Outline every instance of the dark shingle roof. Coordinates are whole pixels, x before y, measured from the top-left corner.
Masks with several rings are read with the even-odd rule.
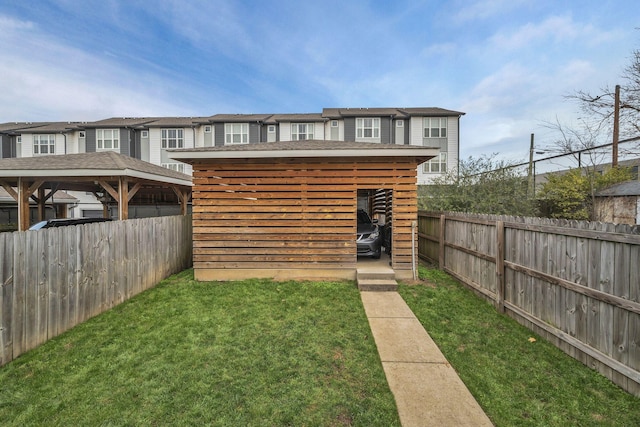
[[[640,196],[640,181],[627,181],[629,182],[624,182],[599,191],[596,195],[598,197],[625,196]]]
[[[121,118],[116,117],[97,121],[84,123],[83,125],[87,128],[98,128],[121,127],[134,127],[146,124],[152,122],[158,118]]]
[[[458,116],[466,114],[461,112],[434,107],[421,107],[417,108],[324,108],[322,115],[324,118],[337,119],[344,117],[383,117],[392,116],[401,119],[413,116]]]
[[[214,122],[223,123],[229,123],[256,122],[261,121],[263,122],[269,119],[273,114],[218,114],[213,116],[209,117],[209,122],[214,123]]]
[[[9,132],[19,130],[32,128],[42,126],[48,123],[46,122],[9,122],[0,124],[0,132]]]
[[[402,108],[398,109],[409,116],[460,116],[466,113],[457,111],[444,109],[436,107],[420,107],[418,108]]]
[[[318,113],[301,113],[297,114],[275,114],[265,121],[268,123],[291,122],[323,122],[327,120],[326,118],[322,117],[322,114]]]

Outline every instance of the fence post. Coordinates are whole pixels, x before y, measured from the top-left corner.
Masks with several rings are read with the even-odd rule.
[[[439,268],[444,270],[445,264],[445,214],[440,215],[440,220],[439,224],[440,228],[439,243]]]
[[[504,264],[504,248],[505,244],[504,225],[504,221],[496,221],[496,258],[495,263],[496,267],[497,299],[497,305],[499,312],[504,313],[505,311],[504,303],[505,289]]]

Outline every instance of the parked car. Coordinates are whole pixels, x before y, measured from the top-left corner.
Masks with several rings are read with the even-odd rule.
[[[31,226],[28,230],[37,230],[55,227],[67,226],[72,225],[77,225],[91,223],[111,221],[111,218],[67,218],[65,219],[52,219],[41,221]]]
[[[372,221],[370,217],[366,211],[362,209],[358,209],[357,214],[357,256],[367,256],[375,258],[380,258],[382,249],[383,234],[382,229],[376,222]]]

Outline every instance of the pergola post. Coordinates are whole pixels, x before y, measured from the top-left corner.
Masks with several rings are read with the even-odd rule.
[[[27,231],[30,225],[29,208],[29,182],[23,178],[19,176],[17,185],[18,195],[17,201],[18,207],[18,231]]]
[[[172,186],[173,192],[177,195],[181,210],[181,215],[186,215],[187,213],[188,202],[191,194],[191,190],[182,191],[181,189],[175,186]]]
[[[118,184],[119,182],[118,195],[119,220],[124,220],[128,219],[128,205],[129,201],[128,192],[128,180],[124,177],[119,177]]]
[[[45,218],[45,201],[46,203],[45,194],[44,195],[45,190],[42,186],[38,188],[37,193],[37,199],[36,201],[37,203],[38,221],[43,221]]]

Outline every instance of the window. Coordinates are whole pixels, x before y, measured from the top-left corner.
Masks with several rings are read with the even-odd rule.
[[[33,153],[37,155],[55,154],[55,135],[51,134],[34,134],[33,137]]]
[[[119,129],[97,129],[96,132],[97,150],[100,151],[115,150],[119,150]]]
[[[356,138],[379,138],[380,126],[380,118],[356,118]]]
[[[225,126],[225,144],[244,144],[248,143],[248,123],[226,123]]]
[[[183,163],[161,163],[162,167],[179,172],[185,173],[183,172],[185,171],[184,168],[185,164]]]
[[[274,125],[269,125],[268,128],[268,132],[271,133],[275,133],[276,131],[276,126]]]
[[[404,120],[397,120],[396,123],[396,127],[398,127],[399,128],[404,127]]]
[[[425,117],[424,120],[424,138],[447,138],[447,117],[440,118],[436,117]]]
[[[331,123],[331,127],[337,128],[338,126],[338,120],[332,120]]]
[[[149,136],[149,134],[147,130],[143,130],[142,132],[141,130],[141,138],[148,138]]]
[[[430,160],[425,163],[423,169],[425,173],[446,173],[447,169],[447,152],[440,152],[438,156]]]
[[[309,140],[314,138],[314,127],[313,123],[291,123],[292,140]]]
[[[204,132],[207,133],[211,133],[212,131],[212,126],[208,125],[204,127]]]
[[[164,149],[179,148],[183,148],[184,144],[183,133],[183,129],[161,129],[161,147]]]
[[[79,134],[79,138],[81,139],[83,139],[87,136],[86,135],[85,131],[80,131]]]

